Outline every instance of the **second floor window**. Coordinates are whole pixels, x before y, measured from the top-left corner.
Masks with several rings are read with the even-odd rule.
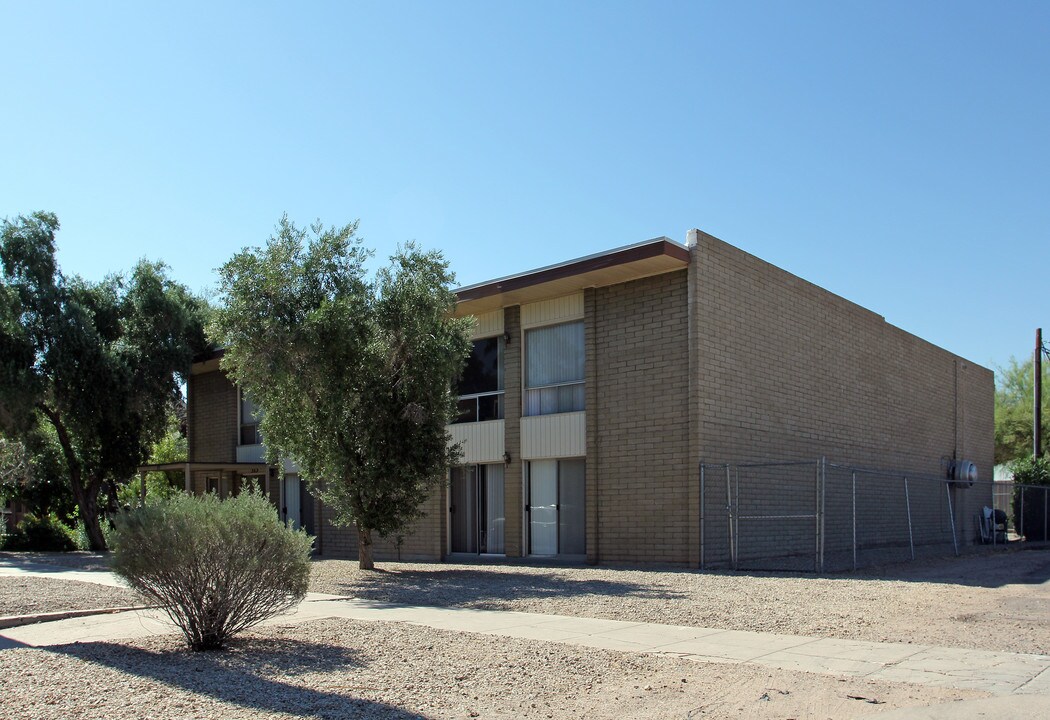
[[[242,390],[240,393],[240,445],[252,445],[261,444],[262,440],[259,431],[259,420],[260,412],[258,408]]]
[[[528,416],[581,411],[585,409],[584,379],[585,375],[584,322],[573,322],[528,330],[525,337],[526,349],[524,415]]]
[[[503,339],[498,337],[475,340],[457,388],[459,399],[458,405],[459,415],[454,422],[459,423],[500,419],[504,417],[503,399],[504,387],[503,364]]]

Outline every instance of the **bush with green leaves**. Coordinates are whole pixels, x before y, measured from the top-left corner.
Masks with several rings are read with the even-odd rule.
[[[120,514],[115,522],[113,570],[144,596],[161,607],[181,630],[192,650],[219,650],[230,637],[272,616],[293,608],[304,596],[308,587],[311,540],[304,531],[295,531],[281,524],[272,505],[259,493],[246,492],[222,501],[215,495],[195,496],[182,494]]]
[[[17,525],[14,533],[6,537],[2,545],[2,550],[60,552],[78,550],[78,545],[75,531],[67,525],[54,513],[41,516],[27,514]]]
[[[1014,527],[1029,541],[1044,541],[1049,539],[1050,521],[1047,511],[1050,507],[1050,455],[1037,458],[1028,456],[1012,461],[1009,466],[1015,483],[1013,502]]]

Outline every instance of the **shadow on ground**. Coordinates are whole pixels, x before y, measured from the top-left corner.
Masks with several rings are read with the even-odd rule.
[[[829,572],[822,574],[800,569],[786,561],[783,569],[763,566],[732,571],[723,569],[716,571],[721,574],[741,576],[857,580],[876,580],[931,583],[995,589],[1008,585],[1047,585],[1050,591],[1050,544],[1033,547],[972,548],[957,558],[949,551],[942,554],[932,554],[913,561],[903,561],[863,567],[856,571]],[[807,562],[812,567],[812,558]]]
[[[335,583],[334,591],[361,600],[398,604],[457,606],[494,610],[505,609],[507,601],[571,596],[586,601],[586,597],[628,597],[658,600],[682,599],[684,595],[657,584],[587,578],[585,574],[546,572],[541,568],[530,572],[509,570],[505,566],[496,572],[483,566],[473,569],[451,568],[435,563],[432,568],[407,570],[395,569],[380,570]]]
[[[156,651],[115,643],[93,642],[51,647],[45,650],[65,655],[226,703],[257,711],[330,719],[367,717],[386,718],[397,720],[417,719],[422,716],[394,706],[345,694],[315,689],[281,681],[275,677],[346,671],[352,684],[352,669],[362,667],[362,661],[354,651],[342,647],[274,638],[240,638],[231,642],[227,651],[196,653],[183,649]]]

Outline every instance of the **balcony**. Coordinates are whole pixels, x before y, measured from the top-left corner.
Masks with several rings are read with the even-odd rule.
[[[265,444],[250,444],[248,445],[239,445],[236,449],[236,459],[238,463],[266,463],[265,457],[266,449]],[[299,469],[297,463],[289,459],[284,459],[283,464],[283,473],[298,473]]]
[[[503,462],[503,456],[505,451],[504,436],[505,420],[490,420],[479,422],[454,424],[447,427],[452,437],[452,442],[461,444],[461,463],[469,464]]]
[[[265,462],[265,457],[266,447],[262,444],[252,444],[248,445],[239,445],[236,449],[236,461],[240,463],[261,463]]]

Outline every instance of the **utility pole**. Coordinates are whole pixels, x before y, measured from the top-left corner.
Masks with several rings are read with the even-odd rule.
[[[1033,446],[1034,458],[1038,459],[1042,455],[1041,438],[1041,397],[1042,389],[1041,385],[1042,375],[1041,369],[1043,349],[1041,328],[1037,328],[1033,368],[1034,375],[1033,438]]]

